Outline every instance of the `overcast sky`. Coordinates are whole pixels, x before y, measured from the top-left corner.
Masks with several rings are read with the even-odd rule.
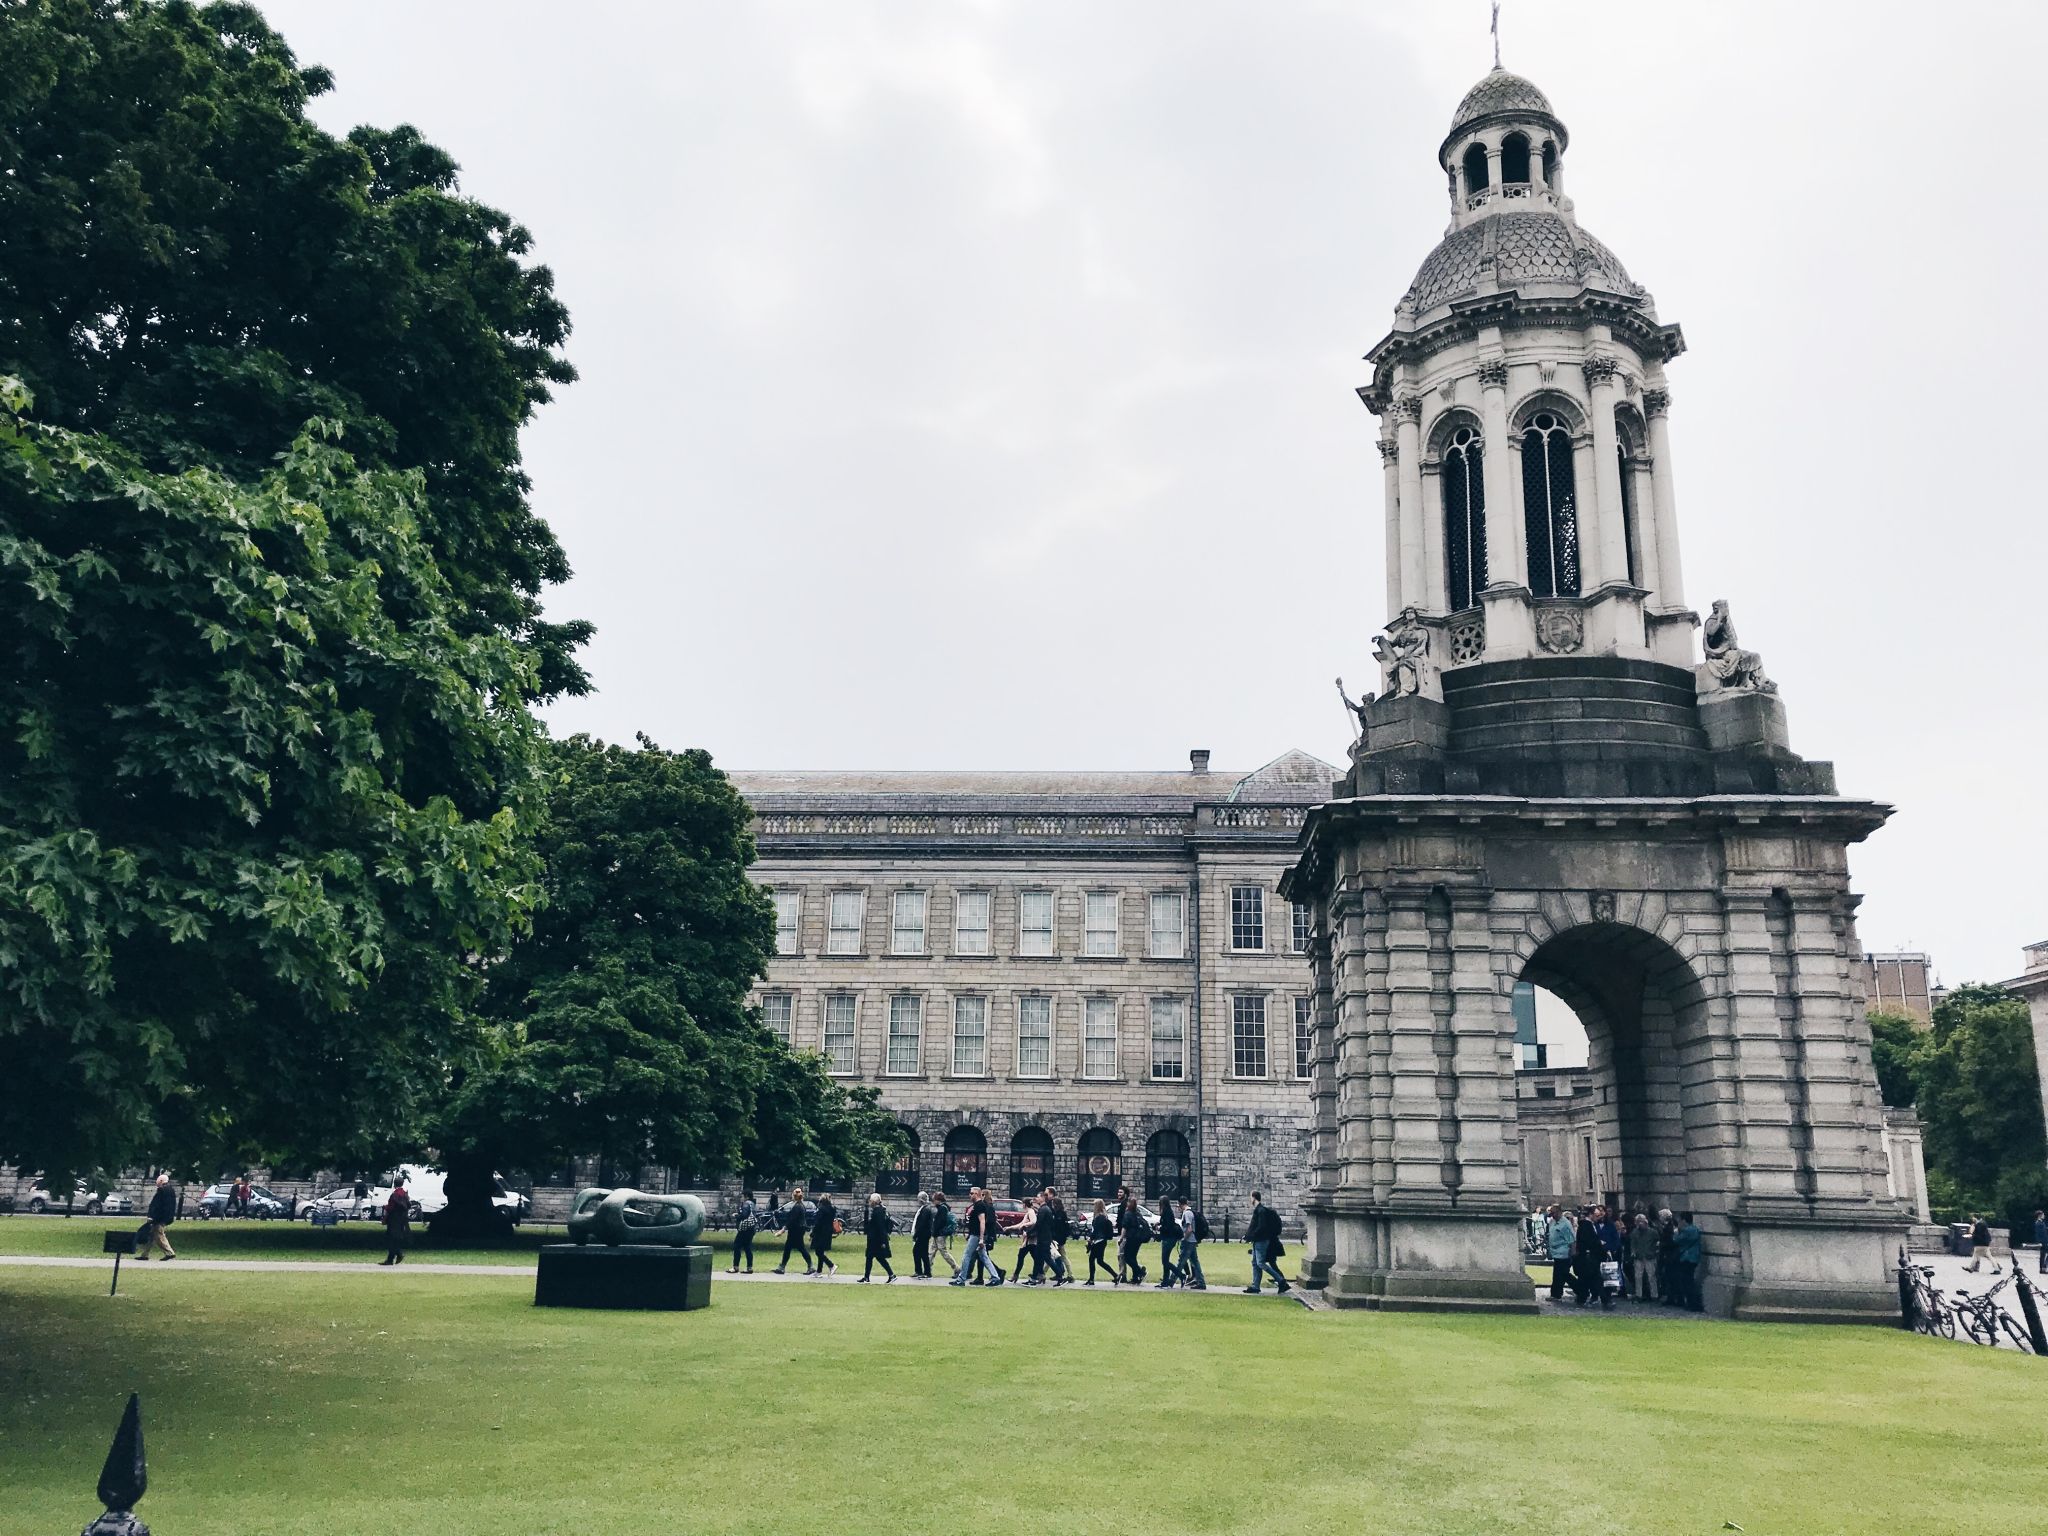
[[[577,568],[551,608],[595,621],[595,696],[553,710],[556,729],[704,747],[732,767],[1156,767],[1206,745],[1222,766],[1253,767],[1296,745],[1338,762],[1349,736],[1330,678],[1370,685],[1383,601],[1380,469],[1359,361],[1448,219],[1435,152],[1459,95],[1489,67],[1485,1],[662,3],[274,0],[265,9],[301,54],[339,77],[314,112],[328,127],[411,121],[460,160],[464,189],[526,222],[576,322],[568,353],[582,375],[526,434],[536,499]],[[1568,181],[1580,216],[1685,329],[1691,350],[1673,365],[1673,440],[1689,598],[1728,597],[1742,637],[1782,686],[1797,751],[1836,761],[1842,791],[1895,802],[1897,817],[1854,857],[1867,947],[1928,949],[1949,982],[2014,974],[2022,943],[2048,936],[2043,569],[2044,231],[2038,61],[2048,49],[2048,8],[2040,5],[1507,3],[1503,61],[1544,88],[1571,132]]]

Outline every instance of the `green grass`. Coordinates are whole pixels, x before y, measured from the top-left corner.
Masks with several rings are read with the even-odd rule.
[[[836,1532],[1030,1528],[1080,1532],[1636,1532],[1858,1533],[2014,1530],[2036,1519],[2048,1362],[1889,1332],[1605,1317],[1502,1319],[1310,1314],[1288,1304],[1238,1298],[715,1283],[712,1309],[688,1315],[535,1311],[524,1277],[216,1272],[149,1265],[110,1301],[96,1272],[0,1268],[0,1529],[75,1531],[95,1513],[90,1491],[128,1389],[142,1390],[152,1474],[141,1514],[164,1536],[341,1536],[411,1530],[457,1533],[751,1532],[820,1526]]]

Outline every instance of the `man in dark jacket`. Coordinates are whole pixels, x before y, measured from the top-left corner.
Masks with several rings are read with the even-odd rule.
[[[932,1278],[931,1243],[936,1222],[936,1212],[929,1192],[920,1192],[919,1204],[912,1223],[913,1265],[914,1278]]]
[[[2038,1268],[2041,1273],[2048,1273],[2048,1211],[2037,1209],[2034,1215],[2034,1235],[2038,1250]]]
[[[886,1283],[893,1283],[896,1277],[889,1261],[891,1253],[889,1238],[895,1227],[894,1218],[884,1204],[880,1192],[869,1195],[862,1228],[866,1240],[864,1273],[858,1283],[870,1283],[873,1268],[878,1262],[887,1276]]]
[[[1157,1235],[1161,1246],[1162,1279],[1156,1288],[1174,1288],[1179,1278],[1179,1271],[1176,1258],[1182,1233],[1170,1199],[1162,1199],[1158,1213]]]
[[[971,1199],[966,1218],[967,1242],[961,1270],[948,1284],[955,1286],[989,1284],[999,1287],[1005,1282],[1002,1269],[992,1256],[992,1249],[999,1233],[994,1204],[984,1187],[974,1187],[971,1192]],[[990,1278],[986,1279],[976,1271],[978,1265],[986,1270]]]
[[[751,1274],[753,1269],[753,1246],[759,1225],[758,1208],[751,1195],[743,1192],[738,1208],[729,1274],[740,1274],[743,1261],[746,1273]]]
[[[1042,1230],[1053,1272],[1055,1285],[1071,1284],[1073,1276],[1064,1256],[1064,1246],[1072,1234],[1072,1225],[1065,1206],[1055,1189],[1047,1189],[1047,1209],[1041,1218]]]
[[[170,1183],[167,1175],[159,1173],[147,1210],[148,1225],[147,1243],[161,1250],[165,1262],[177,1256],[168,1239],[168,1228],[177,1218],[179,1203],[179,1193]],[[146,1251],[138,1257],[146,1262],[150,1255]]]
[[[778,1275],[785,1274],[792,1252],[804,1261],[806,1275],[814,1273],[814,1266],[804,1238],[811,1218],[804,1197],[804,1191],[800,1187],[793,1190],[792,1198],[784,1207],[782,1213],[785,1226],[785,1248],[781,1261],[773,1272]]]
[[[1142,1247],[1151,1235],[1151,1229],[1135,1199],[1125,1193],[1116,1220],[1119,1239],[1118,1278],[1134,1284],[1142,1283],[1145,1273],[1142,1263]]]
[[[1270,1272],[1280,1294],[1286,1294],[1291,1288],[1276,1261],[1285,1252],[1281,1237],[1281,1223],[1277,1212],[1263,1203],[1260,1192],[1252,1193],[1253,1209],[1246,1231],[1252,1259],[1252,1284],[1245,1288],[1246,1294],[1260,1294],[1262,1274]]]

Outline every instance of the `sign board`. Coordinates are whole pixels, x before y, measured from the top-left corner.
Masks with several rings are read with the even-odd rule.
[[[103,1234],[103,1254],[134,1256],[137,1245],[137,1234],[132,1230],[110,1231]]]

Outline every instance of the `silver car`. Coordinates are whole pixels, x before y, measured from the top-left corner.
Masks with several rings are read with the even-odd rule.
[[[32,1186],[26,1198],[26,1208],[33,1213],[40,1214],[46,1211],[71,1211],[87,1215],[131,1215],[135,1213],[135,1204],[128,1195],[113,1191],[95,1191],[81,1190],[72,1195],[62,1196],[53,1195],[39,1179]]]

